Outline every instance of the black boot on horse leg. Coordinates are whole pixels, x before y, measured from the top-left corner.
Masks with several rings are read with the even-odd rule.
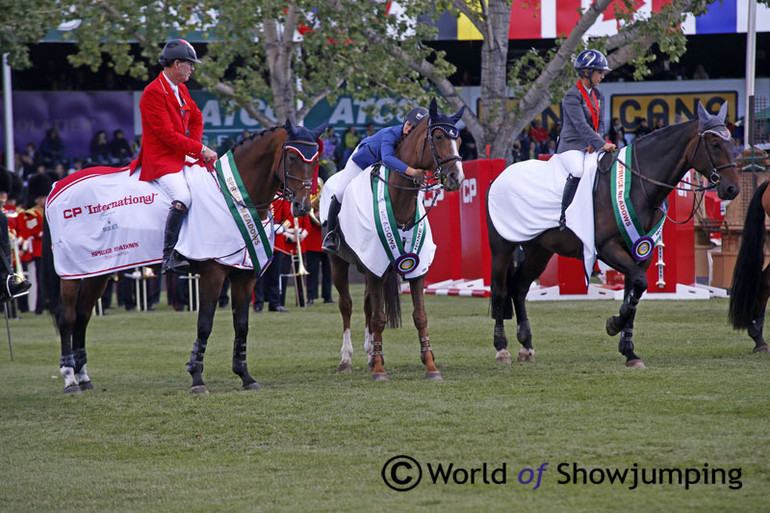
[[[566,181],[563,193],[561,207],[561,212],[559,222],[559,229],[563,231],[566,227],[566,210],[573,201],[577,188],[580,181],[580,177],[575,177],[571,174],[569,174]]]
[[[764,316],[760,316],[752,320],[750,325],[747,331],[749,335],[755,343],[755,347],[752,352],[757,353],[762,352],[766,353],[770,352],[768,346],[763,337],[763,332]]]
[[[633,326],[624,328],[621,332],[618,350],[627,358],[626,365],[627,367],[640,368],[646,368],[640,357],[635,354],[634,349],[634,345],[632,340],[633,336]]]
[[[327,231],[322,244],[323,251],[331,253],[338,253],[340,246],[339,234],[338,229],[338,217],[341,207],[341,203],[337,200],[336,196],[332,196],[327,218],[326,227]]]
[[[74,360],[75,364],[74,368],[75,376],[78,381],[78,385],[81,391],[92,390],[94,387],[89,376],[88,376],[86,368],[87,358],[86,350],[83,348],[79,348],[74,353]]]
[[[236,338],[234,344],[232,364],[232,371],[242,379],[243,390],[259,390],[262,388],[257,381],[253,379],[248,370],[246,359],[246,339]]]
[[[517,340],[521,343],[522,347],[519,351],[518,356],[518,362],[535,362],[535,352],[532,346],[532,335],[529,321],[527,318],[526,320],[517,322]]]
[[[626,297],[620,308],[619,314],[608,318],[606,324],[606,331],[610,336],[614,336],[617,334],[627,326],[629,322],[633,323],[633,317],[635,316],[636,308],[639,300],[633,292],[630,292]]]
[[[187,371],[191,374],[192,382],[190,392],[194,394],[208,394],[209,391],[202,379],[202,373],[204,368],[203,361],[206,348],[206,342],[199,339],[197,339],[192,350],[190,360],[186,365]]]
[[[166,273],[171,272],[179,274],[186,274],[190,267],[189,262],[182,258],[174,249],[178,239],[182,223],[187,214],[188,210],[184,204],[178,201],[174,201],[167,217],[165,228],[164,237],[163,260],[161,272]]]

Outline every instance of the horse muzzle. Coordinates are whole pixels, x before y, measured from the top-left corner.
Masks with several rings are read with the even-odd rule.
[[[722,182],[720,182],[717,188],[717,192],[718,196],[721,200],[731,200],[735,198],[740,192],[740,188],[738,185],[730,183],[731,184],[725,184]]]
[[[445,173],[444,173],[442,182],[443,188],[447,191],[454,191],[459,190],[465,178],[461,162],[457,162]]]
[[[310,203],[309,198],[305,198],[304,200],[294,199],[291,204],[291,211],[293,216],[298,217],[303,217],[308,215],[310,211],[311,207]]]

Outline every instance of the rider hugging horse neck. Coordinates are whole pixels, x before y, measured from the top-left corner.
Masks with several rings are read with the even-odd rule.
[[[339,294],[339,307],[343,322],[342,359],[339,366],[339,372],[351,372],[353,349],[350,332],[352,307],[348,277],[349,264],[353,263],[365,271],[366,281],[364,306],[366,330],[364,347],[369,356],[368,365],[374,381],[389,379],[384,366],[382,334],[387,323],[390,327],[400,327],[400,289],[396,267],[409,281],[413,306],[413,320],[418,332],[422,360],[426,370],[425,379],[441,380],[441,374],[435,364],[429,336],[423,294],[425,275],[417,276],[410,274],[419,264],[418,251],[402,253],[382,276],[369,270],[363,257],[352,250],[345,238],[344,224],[341,223],[343,243],[339,252],[331,255],[333,282]],[[429,114],[399,143],[394,156],[412,168],[433,171],[434,187],[442,186],[449,191],[459,189],[464,177],[461,160],[458,151],[460,141],[455,123],[461,118],[464,108],[452,116],[439,115],[435,99],[430,104]],[[422,198],[420,191],[427,189],[423,184],[409,177],[394,171],[389,172],[386,185],[395,225],[392,232],[397,238],[413,229],[424,220],[418,218],[418,200]],[[369,190],[382,184],[384,171],[376,164],[357,177],[370,183]],[[382,234],[378,234],[377,222],[372,220],[372,225],[364,227],[368,244],[379,244]],[[343,202],[343,213],[355,199],[349,190]],[[380,199],[374,207],[382,210],[384,201]],[[358,182],[354,178],[351,187]]]
[[[310,196],[314,170],[317,165],[319,152],[318,138],[326,124],[312,131],[292,124],[288,119],[285,126],[270,128],[240,141],[232,148],[232,160],[241,178],[245,190],[255,207],[249,208],[243,202],[233,201],[237,208],[248,210],[254,218],[267,219],[270,205],[279,189],[283,192],[281,201],[290,201],[293,216],[306,216],[310,210]],[[221,255],[210,255],[209,259],[194,261],[194,269],[200,276],[200,297],[196,339],[187,368],[192,377],[191,393],[209,393],[202,379],[204,353],[212,328],[214,316],[223,282],[229,277],[231,285],[232,308],[235,333],[232,364],[232,371],[241,378],[243,389],[249,390],[260,389],[259,385],[249,374],[246,359],[249,305],[255,277],[254,270],[223,265],[216,260]],[[82,279],[60,279],[55,270],[51,248],[51,235],[46,227],[47,241],[44,245],[44,263],[48,287],[59,300],[51,308],[61,339],[60,371],[65,380],[65,393],[74,393],[93,388],[86,371],[85,335],[94,305],[103,292],[112,270],[105,270],[105,274]],[[223,196],[231,192],[221,186]],[[199,204],[196,208],[207,208],[207,204]],[[206,231],[202,229],[202,236],[206,238]]]
[[[626,162],[632,177],[629,201],[645,234],[652,232],[664,215],[661,207],[665,200],[691,167],[710,180],[710,187],[716,187],[720,198],[733,199],[739,191],[729,132],[724,125],[727,103],[723,104],[718,115],[712,116],[698,103],[698,119],[670,126],[640,138],[633,143],[633,162]],[[553,226],[530,240],[508,240],[500,234],[493,220],[511,214],[502,209],[491,212],[490,203],[494,187],[505,187],[504,174],[516,173],[515,164],[504,171],[490,187],[487,205],[487,217],[492,258],[491,313],[495,320],[494,345],[497,351],[496,360],[503,363],[511,363],[503,320],[512,318],[514,309],[517,319],[517,338],[523,346],[519,353],[519,361],[534,361],[534,351],[525,300],[531,284],[545,269],[553,254],[577,258],[583,258],[582,242],[572,230],[559,231],[556,218]],[[619,351],[626,357],[626,365],[630,367],[644,367],[643,361],[635,353],[632,338],[636,307],[648,285],[646,274],[652,252],[634,257],[616,221],[614,211],[610,167],[619,155],[605,155],[601,160],[593,197],[595,246],[598,258],[625,275],[624,299],[619,314],[607,319],[606,330],[610,337],[620,333]],[[648,250],[652,248],[652,240],[643,238]],[[513,263],[511,258],[520,245],[524,254],[518,251]]]

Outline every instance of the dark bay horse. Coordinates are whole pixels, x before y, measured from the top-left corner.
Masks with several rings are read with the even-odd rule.
[[[284,127],[274,127],[252,135],[238,142],[232,149],[233,160],[240,174],[243,185],[255,207],[254,218],[267,219],[271,203],[280,188],[284,201],[290,201],[293,216],[306,216],[309,211],[313,174],[318,162],[319,147],[318,138],[326,124],[312,131],[287,121]],[[202,379],[203,360],[207,342],[212,330],[214,315],[224,280],[229,277],[231,287],[233,322],[235,333],[232,369],[242,380],[243,389],[252,390],[261,388],[250,374],[246,363],[249,305],[255,277],[255,271],[223,265],[213,259],[193,262],[195,272],[200,273],[200,299],[197,326],[197,336],[187,368],[192,377],[191,393],[209,393]],[[65,379],[65,393],[74,393],[94,388],[86,369],[86,330],[95,304],[105,289],[110,273],[83,279],[59,279],[54,267],[50,233],[46,229],[43,258],[47,285],[58,301],[50,305],[61,340],[60,372]],[[157,228],[162,231],[162,219]],[[206,208],[205,204],[196,208]]]
[[[399,277],[395,269],[399,260],[382,276],[369,271],[347,244],[342,230],[343,244],[338,254],[331,254],[333,282],[339,294],[339,307],[343,323],[342,359],[337,370],[351,373],[353,349],[350,330],[351,325],[352,303],[349,288],[348,270],[351,263],[364,270],[366,278],[364,310],[366,326],[365,350],[368,354],[368,366],[372,372],[372,379],[376,381],[389,379],[384,364],[382,334],[386,326],[399,327],[401,322]],[[458,190],[464,178],[461,158],[458,152],[460,142],[455,124],[461,118],[463,109],[452,116],[438,114],[435,98],[430,104],[429,116],[422,120],[398,145],[395,156],[413,168],[433,171],[434,176],[445,190]],[[398,172],[391,172],[388,177],[387,186],[395,221],[402,232],[414,228],[422,184]],[[435,363],[435,358],[430,343],[423,294],[425,274],[418,277],[409,277],[413,308],[413,320],[418,332],[422,360],[426,370],[425,379],[441,380],[441,374]],[[379,244],[376,226],[371,226],[370,244]],[[381,179],[374,175],[366,178],[374,185]],[[352,194],[348,188],[343,203],[349,201]]]
[[[767,214],[770,213],[770,189],[765,181],[755,191],[747,210],[741,244],[735,264],[729,306],[729,319],[735,330],[746,330],[755,343],[754,353],[770,351],[763,337],[764,316],[770,294],[770,265],[765,266],[765,234],[767,230],[765,222]]]
[[[637,139],[634,163],[626,162],[631,173],[630,202],[646,234],[654,228],[664,215],[661,205],[691,167],[710,180],[721,199],[732,199],[738,194],[737,175],[729,133],[725,127],[726,103],[717,116],[712,116],[699,102],[697,119],[670,126]],[[499,234],[490,216],[488,193],[487,217],[492,258],[491,297],[491,315],[495,319],[494,344],[497,362],[510,363],[511,357],[507,349],[508,342],[503,320],[512,318],[514,311],[517,318],[517,339],[523,346],[518,355],[519,361],[534,361],[531,331],[526,309],[525,298],[531,284],[545,269],[553,254],[583,259],[582,241],[570,230],[559,231],[556,219],[552,226],[531,240],[507,240]],[[598,258],[625,275],[624,299],[618,314],[607,319],[606,330],[611,337],[621,332],[619,350],[626,358],[626,365],[630,367],[644,367],[641,358],[635,354],[632,338],[634,319],[637,305],[648,286],[646,272],[651,260],[638,260],[634,258],[615,219],[609,169],[616,156],[607,154],[600,161],[593,196],[595,245]],[[512,168],[508,167],[496,181]]]

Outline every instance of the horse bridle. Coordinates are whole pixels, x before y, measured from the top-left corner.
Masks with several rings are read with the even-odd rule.
[[[307,190],[311,190],[313,181],[312,177],[306,180],[295,176],[289,173],[286,161],[286,155],[287,149],[291,149],[297,152],[305,162],[312,162],[318,156],[319,143],[299,140],[286,140],[282,146],[282,166],[283,178],[281,188],[281,195],[288,201],[293,201],[296,192],[288,186],[288,180],[292,180],[300,182],[301,186],[296,191]],[[313,150],[313,157],[309,160],[305,157],[306,153],[301,150],[302,147]]]
[[[424,157],[426,141],[428,143],[432,154],[435,166],[434,176],[438,179],[442,186],[445,185],[447,178],[442,166],[448,163],[452,163],[463,160],[459,155],[453,155],[440,160],[436,150],[432,135],[434,129],[440,129],[444,132],[446,136],[453,140],[457,140],[459,136],[458,130],[454,125],[447,123],[431,123],[430,118],[428,121],[427,136],[423,143],[422,153]]]

